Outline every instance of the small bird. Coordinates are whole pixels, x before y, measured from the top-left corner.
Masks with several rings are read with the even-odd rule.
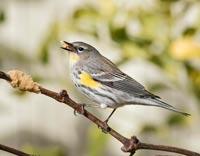
[[[176,108],[162,101],[160,97],[151,93],[145,89],[142,85],[132,78],[118,69],[116,65],[106,58],[99,53],[97,49],[90,45],[86,43],[82,42],[74,42],[70,43],[65,41],[61,41],[61,48],[69,51],[69,57],[70,71],[72,79],[78,89],[90,99],[96,103],[97,103],[100,108],[113,108],[113,110],[105,121],[106,124],[110,118],[116,110],[118,108],[125,105],[135,105],[154,106],[163,108],[179,113],[186,116],[190,115],[190,114],[177,110]]]

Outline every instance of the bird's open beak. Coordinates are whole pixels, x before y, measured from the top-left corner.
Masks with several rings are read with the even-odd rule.
[[[73,45],[72,44],[65,41],[60,41],[61,45],[61,48],[67,50],[71,52],[75,52],[76,51]]]

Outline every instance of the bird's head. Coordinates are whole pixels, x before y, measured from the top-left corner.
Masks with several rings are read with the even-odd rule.
[[[98,51],[95,48],[88,44],[83,42],[74,42],[70,43],[65,41],[61,41],[61,48],[68,51],[70,55],[70,61],[73,65],[74,64],[80,61],[81,60],[86,60],[87,58],[91,57],[96,53],[97,55]]]

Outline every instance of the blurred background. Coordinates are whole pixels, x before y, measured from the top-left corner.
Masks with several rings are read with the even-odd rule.
[[[126,137],[137,135],[140,140],[144,142],[176,146],[200,152],[200,26],[200,0],[136,0],[132,1],[114,0],[99,0],[95,1],[89,0],[7,0],[0,0],[0,70],[7,71],[13,69],[18,69],[26,72],[33,76],[34,80],[47,88],[58,92],[62,89],[66,89],[69,93],[70,97],[76,101],[83,103],[89,101],[74,88],[69,76],[68,57],[67,52],[60,49],[60,40],[73,41],[83,41],[94,46],[105,56],[118,65],[120,69],[141,83],[150,91],[162,97],[165,102],[193,115],[189,118],[160,108],[137,106],[126,106],[117,110],[109,122],[111,126]],[[93,156],[112,155],[119,156],[128,155],[120,151],[121,144],[113,138],[103,133],[93,124],[79,115],[74,116],[72,109],[45,96],[22,92],[12,89],[5,81],[0,80],[0,143],[5,144],[35,154],[42,156]],[[111,110],[87,108],[103,120],[108,116]],[[165,153],[152,151],[138,151],[135,156],[153,156]],[[11,156],[11,155],[0,150],[0,156]]]

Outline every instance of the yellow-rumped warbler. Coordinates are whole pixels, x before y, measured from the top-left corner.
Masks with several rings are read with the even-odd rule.
[[[161,107],[172,111],[180,113],[184,115],[189,115],[189,114],[175,110],[177,109],[159,99],[161,98],[149,92],[139,83],[129,76],[127,75],[117,68],[117,66],[110,61],[99,53],[95,48],[88,44],[81,42],[75,42],[69,43],[65,41],[61,41],[61,48],[67,50],[70,54],[69,58],[71,74],[72,79],[78,89],[92,100],[98,104],[102,108],[108,107],[113,108],[112,112],[106,120],[105,122],[107,123],[109,119],[114,112],[117,108],[126,105],[140,105]]]

